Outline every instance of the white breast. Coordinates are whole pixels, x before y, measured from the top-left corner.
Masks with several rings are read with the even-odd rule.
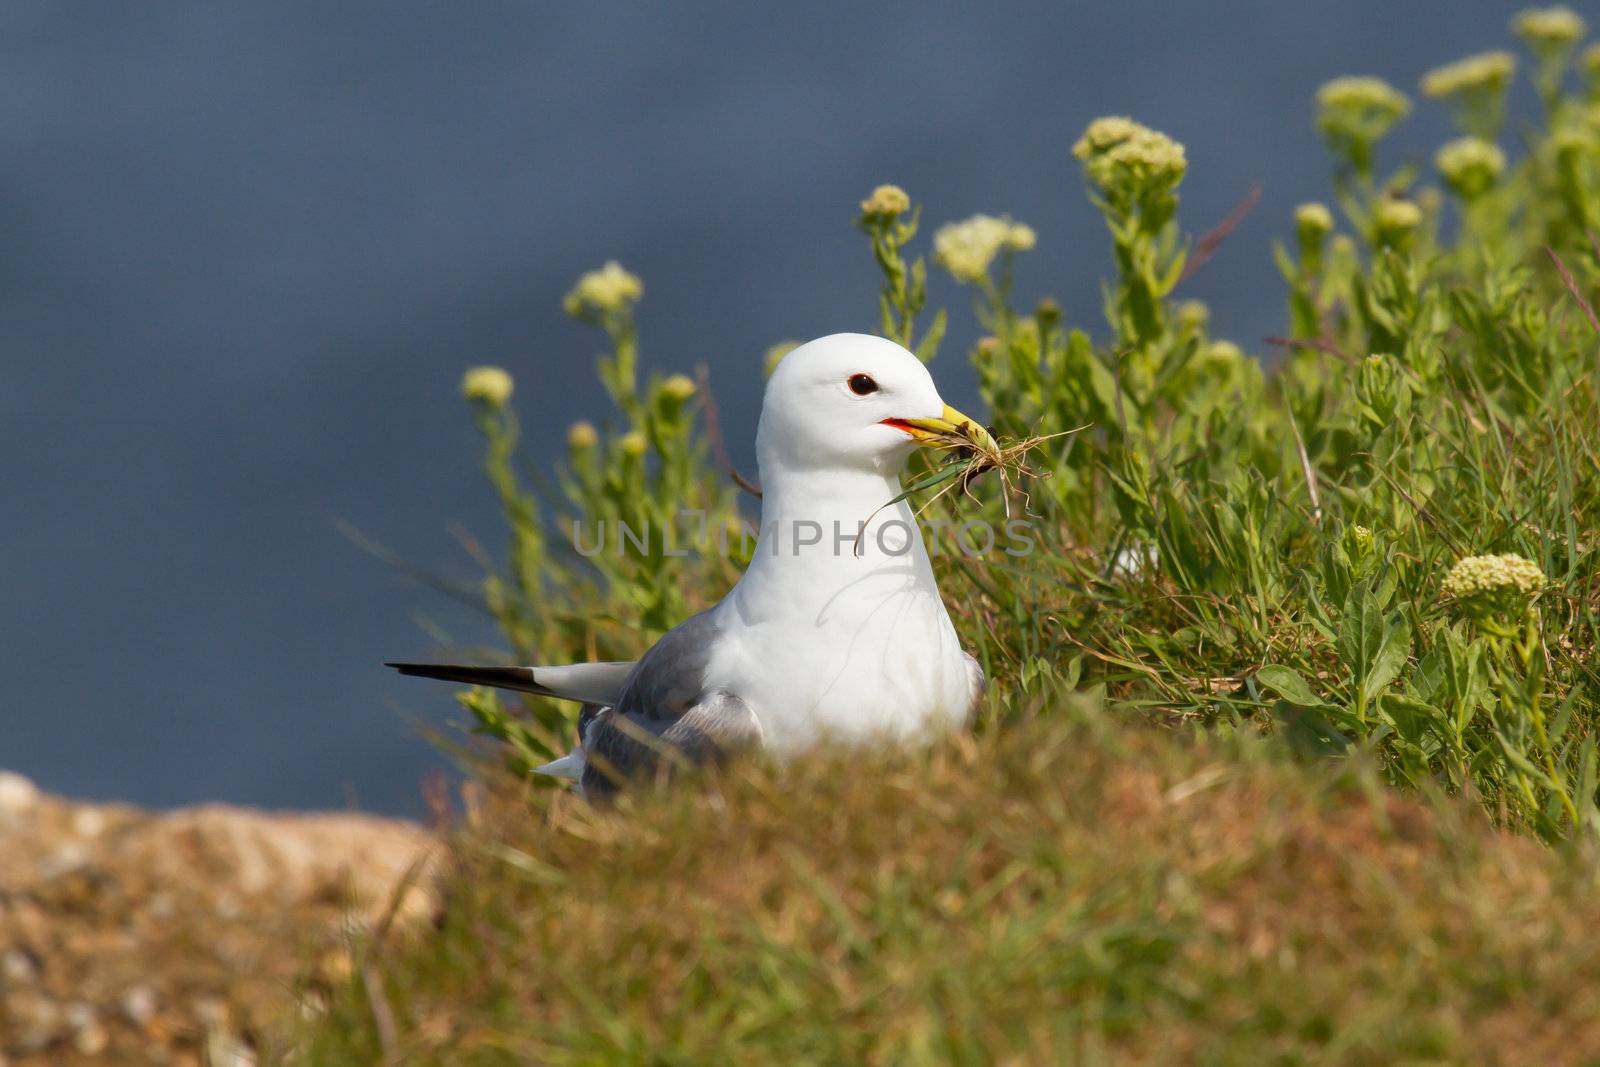
[[[782,751],[807,746],[823,739],[862,740],[877,736],[911,738],[963,723],[973,696],[969,668],[919,543],[917,550],[895,558],[854,558],[820,554],[811,566],[802,558],[777,559],[762,572],[756,567],[719,607],[727,638],[708,664],[707,683],[742,695],[761,721],[769,746]]]

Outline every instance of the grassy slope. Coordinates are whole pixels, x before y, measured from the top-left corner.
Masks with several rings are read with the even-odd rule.
[[[373,951],[396,1032],[380,1042],[371,994],[356,980],[298,1042],[300,1063],[376,1062],[383,1049],[405,1063],[1043,1063],[1133,1059],[1151,1062],[1579,1062],[1600,1060],[1600,943],[1588,936],[1600,914],[1589,865],[1491,829],[1469,805],[1396,795],[1354,763],[1294,765],[1258,744],[1080,724],[1038,722],[872,766],[823,757],[780,772],[751,766],[667,796],[638,796],[610,814],[549,794],[491,803],[461,835],[439,936]]]
[[[1341,216],[1306,204],[1276,258],[1289,290],[1288,350],[1270,377],[1178,290],[1192,248],[1174,214],[1187,163],[1175,140],[1124,119],[1096,120],[1074,150],[1117,253],[1105,300],[1111,337],[1098,345],[1051,300],[1028,311],[1010,305],[1011,251],[949,257],[1002,223],[971,219],[932,241],[936,262],[976,289],[985,338],[971,354],[998,438],[1009,442],[1093,427],[1033,457],[1027,512],[1042,549],[1026,558],[941,556],[942,588],[994,685],[980,737],[889,766],[820,758],[783,772],[748,768],[671,796],[632,798],[622,818],[547,794],[498,800],[462,836],[439,936],[379,948],[299,1042],[311,1062],[768,1063],[1056,1062],[1107,1057],[1155,1062],[1600,1062],[1594,863],[1569,854],[1600,842],[1600,447],[1593,305],[1600,278],[1600,51],[1585,53],[1582,87],[1561,73],[1582,20],[1549,12],[1518,20],[1544,111],[1509,164],[1480,143],[1478,176],[1438,162],[1454,202],[1414,173],[1374,167],[1374,149],[1410,104],[1384,82],[1339,78],[1318,92],[1317,122],[1334,154]],[[518,663],[630,657],[697,607],[692,591],[725,589],[744,561],[722,551],[679,557],[661,547],[574,562],[516,467],[517,417],[505,394],[472,390],[467,391],[511,534],[508,570],[486,574],[481,593]],[[634,309],[641,285],[615,265],[579,279],[567,308],[608,336],[598,372],[617,411],[607,432],[576,424],[559,480],[564,513],[639,529],[697,508],[717,530],[736,520],[734,493],[695,417],[710,400],[689,378],[640,380]],[[910,343],[940,336],[916,280],[927,263],[904,191],[876,190],[858,219],[884,272],[881,331]],[[573,709],[477,692],[462,701],[513,768],[536,765],[571,742]],[[1296,764],[1251,742],[1091,725],[1143,712],[1168,721],[1275,731],[1305,753],[1356,753],[1376,762]],[[1496,129],[1510,62],[1479,56],[1448,78],[1477,87],[1457,108],[1462,129]],[[944,502],[956,519],[1002,514],[996,477]],[[1105,696],[1117,712],[1029,717],[1077,690]],[[1508,553],[1541,583],[1508,580],[1504,561],[1459,561]],[[1559,843],[1563,853],[1491,830],[1488,819]]]

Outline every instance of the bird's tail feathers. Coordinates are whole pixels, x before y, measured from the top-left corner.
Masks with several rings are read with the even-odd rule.
[[[624,683],[633,666],[632,662],[601,662],[554,666],[516,667],[460,665],[404,662],[385,663],[405,675],[513,690],[551,697],[605,705],[615,704],[619,700]]]
[[[586,764],[585,756],[582,749],[580,748],[558,759],[535,768],[533,773],[581,782]]]

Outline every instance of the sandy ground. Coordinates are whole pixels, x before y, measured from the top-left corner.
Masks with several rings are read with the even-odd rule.
[[[0,1067],[95,1063],[250,1064],[292,1012],[317,1011],[324,983],[349,974],[351,940],[383,922],[400,927],[426,921],[434,912],[430,867],[436,839],[419,825],[355,813],[276,814],[212,805],[157,814],[119,805],[79,804],[42,794],[25,778],[0,771]]]

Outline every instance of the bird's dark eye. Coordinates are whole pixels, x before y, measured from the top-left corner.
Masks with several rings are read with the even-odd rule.
[[[879,387],[875,380],[867,374],[858,373],[851,376],[848,380],[848,386],[856,396],[865,396],[878,391]]]

